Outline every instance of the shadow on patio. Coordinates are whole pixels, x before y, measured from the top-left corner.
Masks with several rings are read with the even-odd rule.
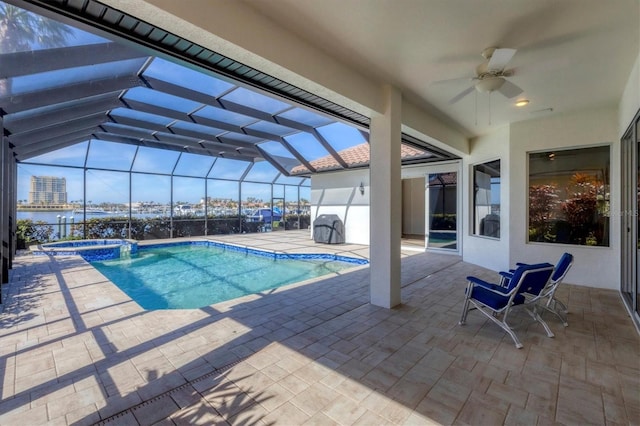
[[[361,268],[304,285],[296,285],[195,310],[144,311],[84,261],[71,258],[17,258],[0,323],[0,373],[3,379],[0,424],[66,423],[87,424],[117,420],[118,424],[190,423],[273,424],[412,424],[430,422],[487,424],[516,423],[539,424],[631,423],[640,416],[639,338],[616,292],[565,285],[560,297],[568,302],[570,312],[568,329],[552,318],[548,320],[557,338],[548,339],[540,325],[530,324],[526,315],[515,318],[524,348],[518,351],[507,335],[478,314],[470,313],[466,327],[458,326],[466,275],[492,277],[495,273],[460,261],[458,257],[428,253],[402,259],[403,305],[392,311],[368,305],[369,268]]]

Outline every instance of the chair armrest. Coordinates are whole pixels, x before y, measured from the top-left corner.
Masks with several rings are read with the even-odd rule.
[[[514,276],[513,275],[514,271],[513,270],[507,271],[509,272],[503,271],[499,272],[499,276],[500,274],[503,278],[510,279]]]
[[[472,276],[467,276],[467,281],[471,282],[471,283],[479,285],[484,287],[489,288],[495,284],[491,283],[490,283],[479,278]]]
[[[499,272],[500,277],[501,275],[500,282],[500,286],[504,288],[508,286],[512,280],[514,271],[510,270],[509,272],[503,271]]]
[[[471,276],[468,276],[467,279],[469,283],[483,288],[489,291],[493,292],[502,296],[509,296],[512,291],[508,292],[505,292],[505,288],[500,285],[496,284],[490,283],[479,278]]]

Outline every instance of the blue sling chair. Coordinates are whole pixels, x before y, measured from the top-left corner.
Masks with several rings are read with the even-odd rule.
[[[469,310],[476,309],[504,330],[510,335],[518,349],[523,347],[514,331],[507,322],[508,317],[512,309],[517,306],[523,306],[529,315],[543,326],[549,338],[555,336],[537,312],[537,304],[554,271],[553,265],[546,263],[529,265],[518,265],[506,280],[502,280],[505,285],[490,283],[474,276],[467,277],[468,283],[464,302],[462,315],[459,324],[464,325]]]
[[[536,298],[539,307],[556,315],[561,321],[565,327],[569,326],[567,316],[568,310],[565,304],[561,301],[555,298],[555,292],[567,274],[573,263],[574,259],[573,255],[565,252],[556,263],[554,271],[546,288],[541,292],[540,297]],[[514,271],[513,269],[508,272],[499,272],[503,279],[503,286],[507,283]],[[517,266],[526,265],[522,263],[517,263]]]

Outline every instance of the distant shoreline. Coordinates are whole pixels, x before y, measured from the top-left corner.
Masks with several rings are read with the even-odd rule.
[[[63,211],[74,210],[74,206],[64,206],[66,205],[58,206],[33,206],[17,205],[17,211],[40,211],[44,212],[49,211]]]

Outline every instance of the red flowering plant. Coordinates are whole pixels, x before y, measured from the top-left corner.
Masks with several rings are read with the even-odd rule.
[[[603,185],[599,184],[595,176],[581,173],[577,173],[572,176],[566,189],[567,199],[562,203],[561,207],[567,221],[571,226],[571,242],[575,244],[586,245],[597,245],[599,232],[598,227],[599,220],[598,195],[598,188],[603,188]]]
[[[558,191],[556,185],[552,184],[531,185],[529,189],[529,241],[545,241],[554,238],[551,234],[552,230],[552,224],[555,217],[556,207],[558,203]]]

